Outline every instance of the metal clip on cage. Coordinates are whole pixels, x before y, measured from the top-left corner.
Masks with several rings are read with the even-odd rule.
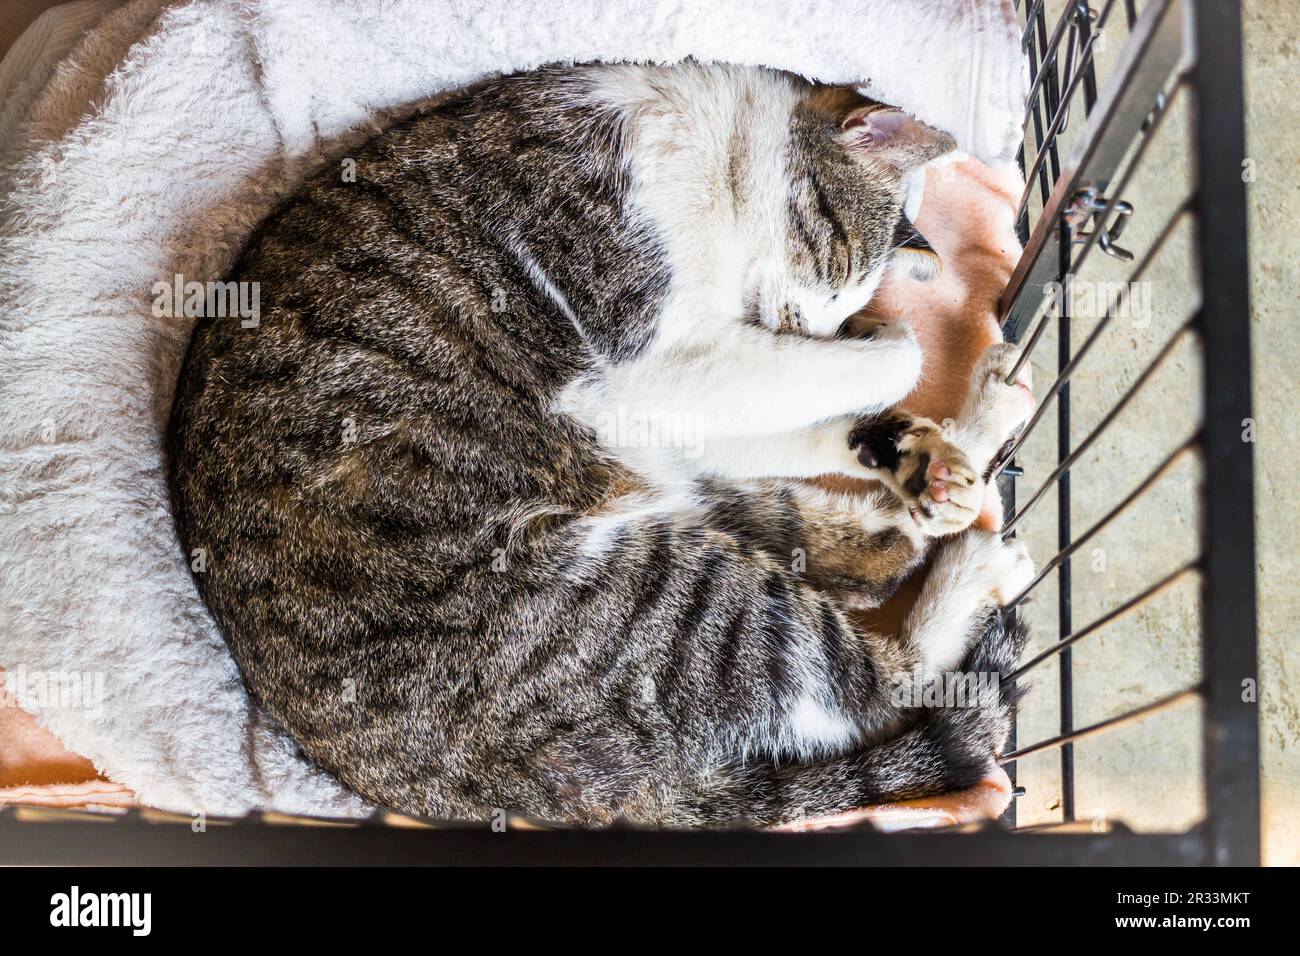
[[[1139,17],[1136,0],[1123,0],[1129,38],[1100,92],[1094,58],[1118,0],[1104,0],[1099,9],[1070,0],[1049,34],[1045,0],[1025,0],[1023,44],[1032,77],[1021,157],[1027,183],[1016,216],[1025,250],[1000,300],[1004,337],[1024,344],[1013,380],[1052,322],[1058,327],[1058,372],[1024,431],[996,467],[1009,516],[1004,533],[1010,536],[1053,487],[1058,495],[1058,548],[1008,614],[1051,574],[1058,576],[1059,640],[1007,677],[1013,681],[1056,658],[1060,679],[1060,729],[1052,738],[1015,747],[1001,759],[1014,780],[1017,759],[1054,748],[1060,751],[1063,823],[1015,830],[1014,806],[1002,823],[958,832],[887,834],[864,829],[835,833],[779,834],[751,830],[695,833],[616,829],[599,833],[523,826],[505,841],[488,830],[378,815],[370,821],[304,821],[264,813],[226,822],[200,841],[192,839],[188,819],[139,810],[118,818],[21,807],[0,811],[0,862],[47,863],[574,863],[925,864],[929,863],[1258,864],[1260,853],[1257,719],[1253,703],[1242,701],[1241,681],[1256,674],[1252,457],[1238,430],[1251,413],[1245,189],[1238,165],[1244,155],[1240,10],[1223,0],[1148,0]],[[1124,290],[1072,354],[1068,302],[1047,309],[1047,289],[1077,273],[1095,248],[1124,261],[1135,261],[1129,280],[1139,280],[1184,218],[1195,219],[1200,304],[1090,434],[1070,446],[1070,379],[1084,357],[1101,343]],[[1189,832],[1138,834],[1122,828],[1100,833],[1076,827],[1073,743],[1199,698],[1203,704],[1205,818]],[[1192,575],[1202,587],[1202,682],[1115,717],[1083,727],[1074,726],[1071,648]],[[1071,557],[1189,454],[1202,457],[1205,475],[1199,556],[1082,628],[1072,622]],[[1076,535],[1070,524],[1070,471],[1187,335],[1200,338],[1205,399],[1199,428],[1097,523]],[[1190,98],[1195,187],[1140,255],[1115,244],[1135,207],[1126,197],[1134,173],[1178,97]],[[1014,455],[1052,407],[1058,419],[1058,463],[1017,511],[1015,478],[1024,474]],[[1082,95],[1085,126],[1064,162],[1058,145],[1077,93]]]

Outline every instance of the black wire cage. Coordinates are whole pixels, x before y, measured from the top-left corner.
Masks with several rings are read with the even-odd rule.
[[[1028,426],[998,465],[1009,536],[1025,532],[1026,518],[1056,493],[1056,552],[1041,569],[1007,613],[1020,613],[1032,594],[1038,619],[1052,610],[1039,589],[1055,583],[1055,634],[1009,678],[1016,681],[1054,668],[1056,732],[1031,742],[1013,742],[1002,761],[1013,781],[1027,758],[1059,752],[1057,819],[1020,821],[1015,802],[1002,820],[984,826],[888,834],[869,829],[783,834],[746,830],[694,833],[617,828],[598,832],[545,828],[512,819],[506,827],[460,826],[382,814],[362,823],[255,814],[239,820],[209,820],[206,836],[195,839],[191,817],[139,809],[119,816],[18,806],[0,810],[0,862],[53,864],[336,863],[946,864],[950,863],[1252,865],[1260,861],[1260,803],[1256,682],[1254,519],[1251,443],[1242,436],[1251,419],[1250,337],[1240,9],[1234,1],[1207,0],[1017,0],[1031,80],[1021,161],[1026,183],[1016,220],[1024,250],[999,303],[1005,338],[1024,343],[1022,362],[1044,361],[1038,346],[1056,339],[1055,380],[1038,392],[1039,405]],[[1075,743],[1199,701],[1201,818],[1189,827],[1149,833],[1084,818],[1076,802]],[[1076,724],[1074,654],[1083,643],[1177,586],[1199,581],[1199,677],[1184,687],[1095,722]],[[1071,575],[1085,548],[1188,459],[1200,462],[1196,553],[1145,588],[1138,586],[1080,627],[1073,617],[1084,584]],[[1195,342],[1201,408],[1190,434],[1082,530],[1072,527],[1071,475],[1180,346]],[[1086,435],[1071,432],[1071,384],[1088,356],[1105,361],[1118,315],[1179,227],[1190,227],[1194,304]],[[1143,250],[1119,244],[1139,202],[1136,176],[1176,106],[1185,109],[1190,188]],[[1090,326],[1071,329],[1071,298],[1060,293],[1098,253],[1129,271]],[[1025,462],[1026,444],[1052,416],[1056,421],[1056,460],[1026,496],[1016,487],[1035,473]],[[1050,691],[1038,686],[1027,697],[1027,706]]]

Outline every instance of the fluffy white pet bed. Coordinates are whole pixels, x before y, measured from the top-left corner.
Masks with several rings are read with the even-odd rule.
[[[422,2],[418,0],[137,0],[110,14],[40,83],[21,81],[0,113],[0,177],[4,214],[0,227],[0,661],[20,702],[68,746],[151,805],[186,812],[239,813],[255,807],[332,815],[364,813],[364,805],[302,759],[289,739],[249,704],[233,662],[193,587],[170,521],[159,441],[192,322],[152,316],[152,286],[177,274],[200,282],[220,276],[259,220],[309,172],[416,102],[487,75],[556,61],[712,59],[775,66],[827,81],[852,82],[954,134],[963,150],[988,161],[1006,161],[1017,144],[1025,83],[1010,0],[671,0]],[[72,704],[48,700],[47,674],[84,674],[85,696]]]

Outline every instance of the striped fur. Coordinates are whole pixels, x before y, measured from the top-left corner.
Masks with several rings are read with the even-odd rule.
[[[496,808],[595,826],[623,818],[675,826],[777,821],[956,786],[982,771],[1004,737],[1010,700],[918,716],[890,702],[900,674],[939,676],[968,657],[1006,667],[1020,640],[990,621],[995,604],[1028,572],[1023,552],[971,532],[943,544],[944,590],[924,599],[898,639],[855,630],[847,611],[881,603],[926,556],[930,538],[966,527],[990,457],[1024,410],[1001,382],[1009,356],[993,354],[976,378],[963,438],[951,442],[935,424],[908,418],[896,433],[869,425],[916,384],[921,354],[904,326],[849,341],[834,333],[867,299],[897,251],[907,171],[951,145],[948,138],[861,97],[770,71],[685,64],[676,68],[602,67],[545,70],[491,81],[381,134],[355,154],[355,182],[326,168],[267,219],[228,278],[259,283],[262,313],[255,329],[218,317],[199,322],[178,386],[168,439],[174,508],[185,552],[205,556],[194,577],[253,693],[321,766],[368,799],[408,812],[481,819]],[[836,496],[796,479],[828,472],[882,479],[892,491]]]

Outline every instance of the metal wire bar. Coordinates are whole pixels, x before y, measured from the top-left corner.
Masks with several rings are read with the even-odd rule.
[[[1199,429],[1195,434],[1172,452],[1127,496],[1084,534],[1054,556],[1019,594],[1006,604],[1007,609],[1017,607],[1046,576],[1098,533],[1143,495],[1187,454],[1199,448],[1201,434]]]
[[[1070,6],[1069,12],[1070,20],[1067,43],[1064,56],[1064,60],[1061,67],[1062,75],[1068,79],[1073,77],[1076,72],[1075,60],[1081,48],[1081,32],[1079,26],[1080,0],[1076,0]],[[1069,124],[1069,112],[1071,101],[1067,101],[1059,105],[1066,115],[1062,120],[1058,135],[1066,130]],[[1084,18],[1088,15],[1089,9],[1083,2]]]
[[[1031,73],[1045,77],[1047,83],[1045,87],[1049,112],[1052,100],[1052,91],[1056,84],[1055,71],[1054,67],[1039,68],[1037,45],[1034,40],[1033,28],[1035,19],[1032,14],[1028,21],[1028,44],[1026,51],[1028,57]],[[1041,144],[1043,140],[1042,101],[1037,101],[1031,105],[1036,144]],[[1041,168],[1038,173],[1040,190],[1045,197],[1053,186],[1048,180],[1046,168]],[[1026,182],[1033,183],[1033,176],[1025,174]],[[1041,17],[1041,9],[1036,15]],[[1024,169],[1022,161],[1022,174]]]
[[[1049,149],[1056,147],[1056,138],[1068,113],[1067,105],[1077,90],[1085,74],[1084,66],[1091,63],[1097,35],[1092,34],[1081,51],[1079,65],[1069,79],[1060,98],[1060,103],[1051,114],[1045,137],[1039,137],[1039,148],[1034,160],[1027,172],[1027,177],[1035,175],[1047,157]],[[1032,185],[1027,185],[1019,201],[1016,214],[1017,219],[1026,210],[1032,191]]]
[[[1164,364],[1187,333],[1195,332],[1199,319],[1199,314],[1184,323],[1167,341],[1158,354],[1092,431],[1064,458],[1030,498],[1003,526],[1003,539],[1010,536],[1014,528],[1031,509],[1045,496],[1046,492],[1089,448],[1123,411],[1146,383]]]
[[[1032,37],[1032,33],[1035,19],[1043,12],[1045,0],[1035,0],[1032,6],[1027,9],[1026,14],[1026,21],[1027,25],[1025,29],[1022,33],[1021,44],[1023,49],[1027,48]]]
[[[1061,88],[1058,64],[1054,62],[1045,67],[1047,78],[1045,89],[1046,114],[1050,119],[1061,107]],[[1047,141],[1048,153],[1050,160],[1050,174],[1040,179],[1040,183],[1054,186],[1060,175],[1060,159],[1056,134],[1049,134]],[[1046,14],[1044,9],[1036,16],[1036,29],[1039,48],[1045,48],[1048,42]],[[1050,188],[1043,188],[1042,198],[1045,203],[1050,195]]]
[[[1122,196],[1139,168],[1148,148],[1153,141],[1179,95],[1187,85],[1188,73],[1183,73],[1176,79],[1164,106],[1159,112],[1140,142],[1132,158],[1104,206],[1096,215],[1094,221],[1099,224],[1088,236],[1073,262],[1072,269],[1076,275],[1086,262],[1092,250],[1105,230],[1101,226],[1118,205]],[[1008,375],[1007,384],[1012,384],[1029,358],[1051,317],[1046,307],[1050,301],[1050,297],[1045,297],[1040,307],[1044,309],[1019,358]],[[1058,275],[1058,280],[1065,278]]]
[[[1063,72],[1066,77],[1072,77],[1076,71],[1075,59],[1092,35],[1094,18],[1097,19],[1097,33],[1101,32],[1103,22],[1110,12],[1111,0],[1099,19],[1086,0],[1074,0],[1070,14],[1069,43],[1066,50]],[[1097,98],[1094,61],[1090,58],[1085,62],[1080,64],[1078,68],[1083,70],[1083,84],[1085,115],[1090,114]],[[1067,100],[1060,106],[1066,113],[1058,133],[1068,128],[1071,102]]]
[[[1202,697],[1203,683],[1191,687],[1159,699],[1151,703],[1119,715],[1071,732],[1030,745],[996,758],[999,764],[1021,759],[1040,752],[1069,744],[1132,723],[1181,704],[1188,700]]]
[[[996,482],[1002,499],[1003,513],[1013,513],[1016,509],[1016,469],[1010,466]],[[1017,826],[1018,820],[1017,800],[1009,800],[1000,821],[1013,831]],[[1028,215],[1021,217],[1016,223],[1017,236],[1022,246],[1028,243],[1030,235]],[[1017,744],[1017,720],[1014,711],[1011,715],[1006,745],[1014,749]],[[1017,789],[1017,768],[1013,761],[1002,767],[1008,776],[1014,794]],[[1025,166],[1025,145],[1023,136],[1017,152],[1017,164],[1023,177]],[[1017,611],[1008,611],[1005,616],[1008,626],[1014,626]],[[1037,71],[1034,76],[1035,89],[1041,88],[1042,73]],[[1031,106],[1027,110],[1023,126],[1029,122]],[[1063,18],[1058,27],[1058,34],[1064,22]],[[1020,7],[1020,0],[1015,0],[1015,7]]]
[[[1026,107],[1022,123],[1022,130],[1026,131],[1044,84],[1049,66],[1054,66],[1058,57],[1061,41],[1074,13],[1073,9],[1066,9],[1058,20],[1046,50],[1039,51],[1042,55],[1042,64],[1035,72],[1026,103]]]
[[[1072,654],[1067,648],[1058,657],[1059,730],[1063,736],[1074,731]],[[1058,565],[1058,639],[1072,631],[1072,562],[1065,557]],[[1060,748],[1061,802],[1063,820],[1072,821],[1075,817],[1074,762],[1073,745],[1067,743]],[[1069,472],[1062,472],[1056,483],[1058,494],[1058,550],[1063,554],[1071,548],[1071,493]],[[1058,462],[1070,454],[1070,396],[1068,381],[1061,384],[1058,394],[1057,450]],[[1058,373],[1063,375],[1071,366],[1071,302],[1063,296],[1058,324]],[[1072,247],[1071,223],[1064,218],[1059,225],[1061,233],[1058,249],[1060,273],[1069,272]]]
[[[1200,570],[1202,558],[1197,557],[1114,609],[1101,616],[1082,629],[1063,637],[1001,680],[1002,685],[1007,686],[1016,681],[1029,671],[1067,648],[1140,608],[1172,587],[1187,576]]]
[[[996,475],[1008,464],[1035,429],[1055,397],[1072,376],[1113,318],[1116,310],[1127,304],[1132,284],[1139,281],[1172,236],[1184,216],[1191,210],[1196,198],[1195,192],[1185,200],[1164,225],[1151,246],[1129,276],[1069,363],[1058,372],[1058,376],[1048,389],[1027,423],[991,472]],[[1037,328],[1013,368],[1013,376],[1018,373],[1041,330]],[[1015,377],[1010,377],[1008,384],[1014,383]]]
[[[1086,0],[1079,0],[1082,15],[1079,24],[1079,35],[1087,42],[1094,35],[1099,35],[1103,32],[1114,0],[1110,0],[1100,16],[1094,16],[1094,12],[1089,6]],[[1097,100],[1097,88],[1094,64],[1090,61],[1087,65],[1084,82],[1085,115],[1090,115]]]

